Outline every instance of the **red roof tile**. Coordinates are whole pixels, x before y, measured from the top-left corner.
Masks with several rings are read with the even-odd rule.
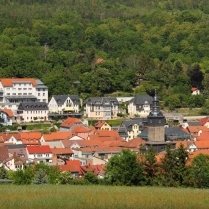
[[[73,151],[69,148],[51,148],[52,153],[57,155],[58,154],[73,154]]]
[[[120,138],[118,131],[114,130],[97,130],[95,134],[96,135],[100,137],[111,137]]]
[[[67,139],[68,141],[72,136],[72,132],[53,132],[49,134],[43,134],[43,137],[45,141],[50,141],[63,140]]]
[[[209,123],[209,117],[207,117],[199,119],[199,122],[202,123],[200,124],[204,126],[208,121]]]
[[[65,127],[69,128],[73,126],[75,124],[82,124],[82,123],[79,119],[75,118],[68,117],[66,120],[64,120],[60,126],[61,127]]]
[[[198,149],[209,149],[209,141],[196,141],[194,142]]]
[[[27,146],[26,149],[27,149],[29,154],[33,154],[48,153],[52,153],[51,148],[47,145],[44,145],[40,146]]]
[[[77,126],[71,131],[76,135],[79,133],[88,133],[92,131],[90,130],[84,126],[83,125],[79,125]]]
[[[93,126],[97,129],[98,129],[102,127],[105,123],[105,121],[99,121]]]
[[[6,147],[0,147],[0,162],[2,162],[8,159],[9,157],[8,148]]]
[[[5,109],[2,109],[0,110],[8,115],[8,117],[14,117],[14,115],[11,109],[3,108]]]
[[[199,141],[206,141],[204,140],[209,141],[209,132],[203,132],[199,135],[201,136],[197,136],[196,140]]]
[[[33,86],[37,86],[36,80],[33,78],[1,78],[0,81],[4,87],[9,86],[13,86],[13,83],[16,82],[28,82],[32,83]]]

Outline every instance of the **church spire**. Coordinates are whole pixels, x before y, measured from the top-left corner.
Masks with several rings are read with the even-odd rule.
[[[153,99],[153,102],[152,111],[151,111],[153,116],[157,116],[160,112],[159,101],[156,90],[155,88],[155,95]]]

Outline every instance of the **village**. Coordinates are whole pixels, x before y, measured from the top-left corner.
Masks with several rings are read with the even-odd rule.
[[[84,102],[76,95],[54,95],[48,103],[48,89],[40,80],[23,78],[23,79],[12,78],[10,79],[0,79],[1,99],[1,125],[8,127],[15,122],[18,123],[20,128],[15,132],[10,131],[8,128],[0,134],[0,167],[4,167],[7,170],[15,171],[20,169],[24,170],[26,166],[43,162],[50,166],[58,166],[60,171],[68,171],[75,177],[80,177],[84,175],[88,172],[92,172],[100,178],[103,178],[105,173],[105,166],[111,157],[119,153],[124,149],[128,149],[137,153],[142,152],[152,146],[157,154],[157,159],[160,159],[165,153],[165,149],[168,144],[174,149],[183,144],[188,152],[191,159],[201,153],[205,154],[209,154],[209,118],[205,117],[190,121],[185,120],[179,113],[163,114],[160,109],[158,96],[156,91],[154,98],[147,95],[138,95],[135,97],[119,97],[115,98],[105,97],[97,97],[89,98]],[[55,132],[43,133],[40,131],[25,131],[21,129],[21,123],[53,120],[53,116],[65,116],[61,123],[60,127]],[[119,113],[124,114],[124,110],[120,108],[122,102],[126,102],[129,115],[129,117],[124,119],[119,126],[111,126],[106,120],[117,118]],[[178,121],[178,125],[169,126],[167,121]],[[94,125],[88,124],[88,119],[94,119],[98,121]],[[80,110],[84,105],[84,113]]]

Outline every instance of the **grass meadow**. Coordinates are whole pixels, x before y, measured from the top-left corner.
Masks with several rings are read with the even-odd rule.
[[[65,209],[105,209],[133,209],[137,208],[146,209],[186,209],[209,209],[209,190],[174,188],[141,187],[128,187],[94,186],[83,186],[61,185],[32,185],[26,186],[4,185],[0,185],[0,209],[15,209],[20,208],[33,209],[56,209],[60,208]]]

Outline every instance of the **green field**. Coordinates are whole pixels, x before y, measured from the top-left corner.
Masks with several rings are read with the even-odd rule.
[[[182,209],[186,208],[191,209],[204,209],[209,208],[209,190],[174,188],[139,187],[134,187],[88,186],[56,185],[46,185],[42,186],[34,185],[26,186],[4,185],[0,185],[1,196],[0,197],[0,209],[18,209],[16,208],[38,209],[42,208],[51,209],[57,208],[68,209],[74,208],[81,209],[120,209],[118,208],[131,209],[137,208],[146,209],[176,209]]]

